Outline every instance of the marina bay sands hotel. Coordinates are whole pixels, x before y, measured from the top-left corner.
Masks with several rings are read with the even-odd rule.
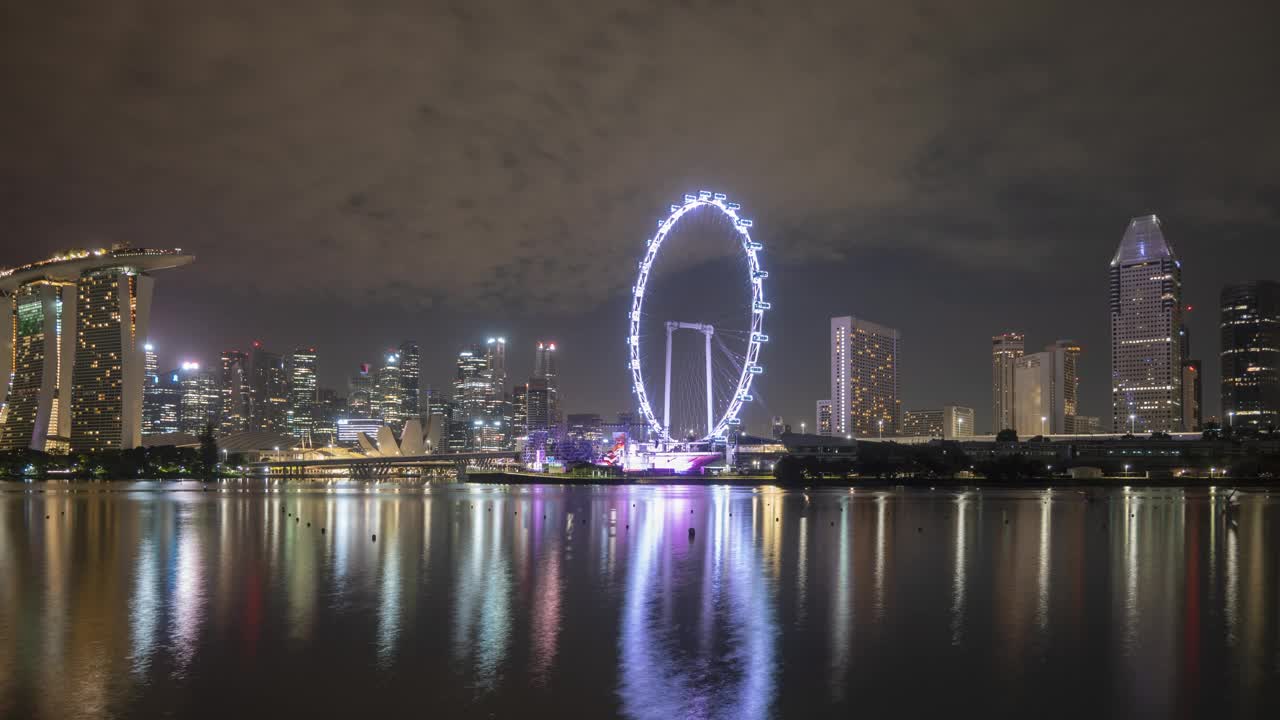
[[[0,271],[0,404],[0,450],[32,449],[46,451],[93,452],[137,447],[141,440],[142,399],[145,379],[144,348],[149,329],[154,272],[189,264],[195,258],[179,249],[145,249],[115,246],[110,249],[77,250],[20,267]]]

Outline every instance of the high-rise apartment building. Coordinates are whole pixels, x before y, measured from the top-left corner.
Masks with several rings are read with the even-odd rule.
[[[254,341],[250,359],[251,376],[250,381],[251,397],[250,420],[251,429],[284,435],[288,433],[287,413],[288,409],[288,384],[282,357],[276,353],[267,351],[259,341]]]
[[[1024,355],[1025,337],[1022,333],[1007,332],[992,337],[992,420],[991,433],[995,434],[1004,429],[1011,429],[1015,427],[1014,412],[1014,372],[1017,360]]]
[[[316,351],[314,347],[299,347],[283,359],[288,386],[288,408],[286,412],[286,424],[290,435],[295,438],[309,442],[314,431],[317,414],[318,395],[317,388]]]
[[[1280,425],[1280,283],[1269,281],[1252,281],[1229,284],[1223,288],[1220,299],[1221,367],[1221,400],[1224,417],[1231,426],[1263,429]]]
[[[901,411],[898,393],[898,355],[900,347],[900,336],[897,330],[854,317],[832,317],[830,322],[832,434],[870,437],[878,434],[897,435],[901,425]]]
[[[425,416],[426,404],[423,397],[420,375],[420,347],[415,341],[404,341],[398,350],[400,370],[401,417],[405,419],[418,418]]]
[[[1180,431],[1183,423],[1181,334],[1183,329],[1181,266],[1163,232],[1160,221],[1155,214],[1132,218],[1110,265],[1110,290],[1112,429],[1118,432]]]
[[[219,387],[221,395],[221,408],[219,428],[222,434],[226,434],[243,431],[249,429],[251,400],[249,357],[247,353],[237,350],[225,350],[221,355],[220,362]]]
[[[1079,385],[1078,367],[1081,348],[1078,343],[1068,340],[1059,340],[1042,352],[1025,355],[1015,362],[1014,417],[1014,428],[1020,436],[1032,436],[1044,434],[1071,434],[1077,432],[1078,399]]]

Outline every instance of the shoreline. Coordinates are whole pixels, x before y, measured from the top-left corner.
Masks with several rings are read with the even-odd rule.
[[[741,476],[735,475],[693,476],[576,477],[564,475],[500,472],[471,472],[462,482],[473,484],[540,485],[611,485],[774,486],[787,489],[822,488],[857,488],[864,487],[887,488],[936,488],[991,487],[1011,489],[1024,488],[1110,488],[1141,487],[1196,488],[1225,487],[1280,487],[1280,480],[1253,478],[1119,478],[1109,477],[1081,479],[1063,478],[1038,478],[1010,481],[981,478],[884,478],[818,479],[796,484],[782,484],[770,476]]]

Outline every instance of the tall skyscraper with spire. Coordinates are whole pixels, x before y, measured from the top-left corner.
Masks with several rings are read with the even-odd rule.
[[[1110,265],[1110,311],[1112,374],[1112,430],[1119,432],[1182,431],[1182,291],[1181,266],[1163,232],[1159,218],[1153,214],[1132,218]]]
[[[1025,354],[1025,335],[1014,332],[1007,332],[992,337],[992,434],[998,433],[1002,430],[1015,428],[1015,368],[1018,360]]]

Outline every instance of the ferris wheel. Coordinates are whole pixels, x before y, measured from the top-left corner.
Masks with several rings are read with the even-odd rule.
[[[659,221],[656,233],[649,239],[633,290],[627,339],[633,387],[639,409],[658,443],[673,443],[671,406],[672,384],[672,335],[686,329],[705,336],[705,424],[699,423],[705,431],[700,442],[722,440],[741,424],[740,414],[744,405],[752,401],[751,387],[754,379],[764,371],[758,360],[761,347],[769,338],[763,331],[764,312],[771,308],[764,295],[764,281],[769,273],[761,269],[758,254],[764,247],[751,238],[752,221],[740,215],[741,206],[722,193],[701,190],[695,194],[685,194],[682,204],[671,204],[669,214]],[[666,336],[662,418],[658,417],[651,403],[644,376],[643,349],[642,344],[646,294],[654,264],[664,243],[670,239],[683,219],[693,217],[694,212],[715,214],[725,221],[734,242],[744,261],[749,299],[747,306],[734,309],[739,318],[732,324],[749,328],[743,333],[745,349],[742,353],[733,353],[732,372],[720,372],[723,412],[718,412],[713,369],[713,339],[735,330],[704,322],[689,322],[682,318],[664,318],[662,325]]]

